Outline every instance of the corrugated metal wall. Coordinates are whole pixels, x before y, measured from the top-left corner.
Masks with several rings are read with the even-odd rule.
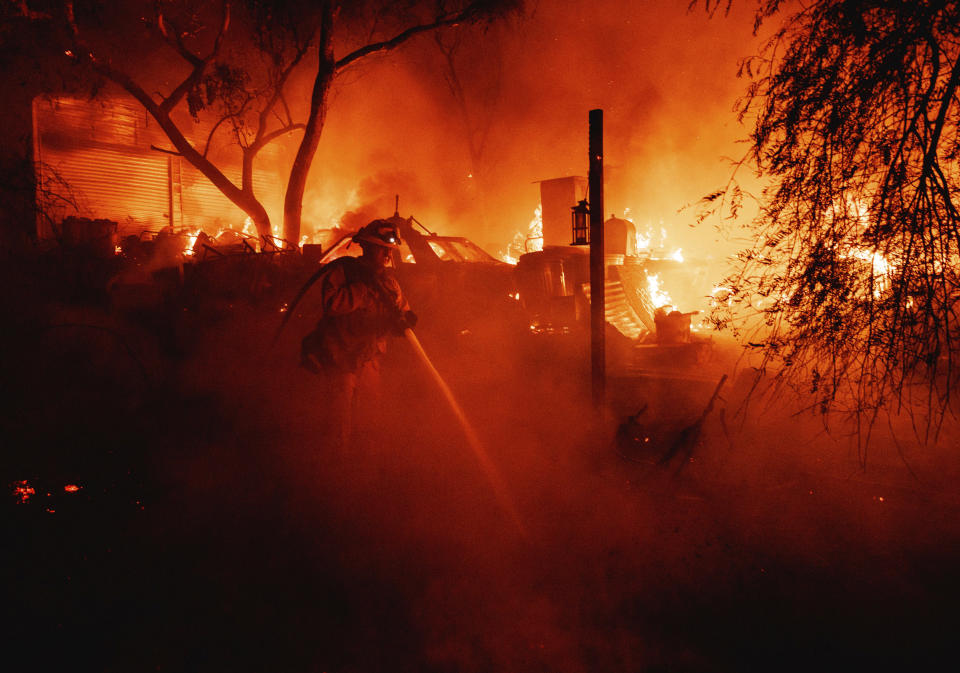
[[[181,215],[183,225],[192,228],[202,227],[206,230],[213,230],[226,227],[241,228],[247,216],[227,199],[211,182],[189,163],[176,158],[181,163],[182,207]],[[282,207],[282,196],[283,184],[276,172],[260,171],[254,174],[254,192],[267,209],[273,223],[278,223]],[[240,184],[240,169],[224,170],[221,165],[221,170],[236,184]]]
[[[38,138],[38,204],[56,223],[69,215],[111,219],[119,222],[122,235],[158,230],[165,226],[213,229],[243,226],[246,215],[217,190],[199,171],[181,158],[152,148],[170,148],[170,143],[156,123],[135,100],[124,98],[93,100],[64,97],[34,100],[35,127]],[[260,170],[254,179],[255,192],[275,219],[281,211],[283,183],[277,170]],[[258,156],[258,168],[277,165],[278,147],[268,146]],[[239,159],[214,162],[239,185]],[[41,225],[40,237],[49,237],[54,233]],[[205,137],[205,130],[200,125],[193,130],[197,136]]]
[[[69,188],[77,207],[77,214],[88,217],[104,218],[118,221],[122,226],[138,229],[159,229],[169,223],[168,204],[168,158],[160,153],[153,155],[136,155],[99,148],[85,148],[81,151],[53,149],[43,152],[44,180],[49,185],[53,171]]]

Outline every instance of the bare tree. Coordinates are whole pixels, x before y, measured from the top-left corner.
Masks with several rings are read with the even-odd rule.
[[[493,19],[520,6],[516,0],[493,0],[410,2],[319,0],[254,0],[190,2],[183,0],[125,3],[102,0],[47,2],[24,0],[16,4],[24,21],[62,21],[71,43],[67,55],[115,83],[141,103],[171,141],[175,152],[191,163],[227,197],[251,217],[262,237],[271,236],[270,218],[253,188],[256,154],[275,138],[295,132],[303,133],[287,183],[284,204],[283,239],[292,242],[299,240],[303,197],[307,179],[325,123],[331,85],[339,74],[371,54],[392,50],[420,34],[460,24]],[[217,133],[229,133],[242,152],[241,185],[237,185],[210,158],[210,146]],[[288,100],[290,80],[300,67],[314,68],[310,102],[301,118]],[[213,120],[213,129],[202,143],[192,140],[189,127],[180,120],[185,108],[196,121],[203,115]],[[169,73],[174,65],[181,76],[157,88],[154,68]],[[116,42],[132,48],[163,65],[152,66],[114,46]],[[151,52],[134,43],[138,38],[159,43]],[[122,22],[126,19],[140,23],[133,32]],[[342,57],[334,51],[348,44]],[[361,24],[369,27],[362,34],[356,27]]]
[[[765,365],[775,365],[777,380],[812,393],[819,410],[845,409],[870,422],[880,410],[922,406],[927,420],[926,431],[936,430],[950,406],[957,384],[960,335],[960,216],[957,209],[960,159],[960,4],[943,0],[821,0],[793,5],[787,14],[779,0],[758,1],[757,26],[777,15],[782,22],[759,55],[742,62],[742,73],[752,79],[739,113],[753,122],[747,161],[769,182],[760,199],[761,213],[753,225],[756,243],[741,254],[738,272],[728,279],[731,304],[713,313],[717,327],[731,326],[752,311],[764,317],[762,328],[748,335],[748,344],[763,353]],[[741,195],[732,187],[707,197],[709,204],[738,207]],[[706,2],[710,10],[725,3]]]
[[[502,52],[494,34],[488,28],[484,33],[483,46],[477,45],[462,31],[449,34],[438,32],[434,33],[434,39],[443,63],[440,73],[453,101],[454,108],[466,145],[470,168],[470,177],[479,196],[482,221],[486,224],[487,143],[500,107],[503,76],[503,61]]]

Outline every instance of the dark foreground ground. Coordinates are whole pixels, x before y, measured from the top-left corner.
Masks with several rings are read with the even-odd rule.
[[[88,311],[62,311],[6,337],[5,378],[14,394],[4,409],[2,560],[6,592],[2,656],[5,670],[200,671],[605,671],[927,670],[948,666],[955,655],[957,607],[960,602],[960,511],[954,443],[948,432],[924,449],[904,438],[898,451],[886,431],[876,438],[864,473],[850,442],[783,405],[737,414],[746,385],[732,376],[690,455],[658,467],[644,449],[617,450],[613,442],[617,418],[644,405],[655,456],[680,426],[697,418],[727,363],[721,351],[709,366],[677,368],[678,377],[616,381],[607,418],[595,424],[587,409],[583,373],[565,347],[503,341],[493,349],[427,342],[502,474],[523,530],[506,515],[448,410],[403,342],[392,344],[384,405],[370,411],[377,422],[349,452],[333,451],[322,430],[322,386],[297,368],[289,339],[272,351],[267,336],[276,322],[242,312],[193,337],[185,352],[167,353],[139,329]]]

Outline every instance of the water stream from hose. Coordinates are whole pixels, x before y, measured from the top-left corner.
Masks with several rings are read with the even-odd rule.
[[[430,373],[434,381],[443,394],[463,430],[468,443],[479,463],[493,490],[498,503],[517,527],[521,534],[526,538],[527,532],[514,502],[499,471],[472,426],[453,393],[428,356],[419,340],[411,329],[406,329],[404,334],[425,367]]]

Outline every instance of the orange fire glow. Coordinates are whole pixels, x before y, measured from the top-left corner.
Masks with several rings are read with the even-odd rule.
[[[537,204],[533,217],[528,225],[526,232],[522,231],[517,232],[505,251],[500,251],[500,259],[510,264],[517,265],[520,256],[529,252],[543,251],[543,237],[542,204]]]
[[[198,229],[192,233],[188,234],[187,238],[187,242],[185,246],[183,251],[183,255],[188,256],[194,256],[194,246],[201,230]]]

